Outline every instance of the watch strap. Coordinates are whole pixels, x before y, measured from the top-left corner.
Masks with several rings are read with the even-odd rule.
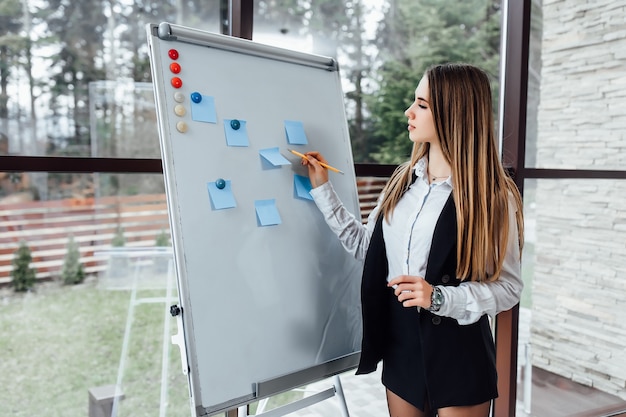
[[[431,294],[431,304],[428,310],[432,312],[436,312],[440,310],[442,305],[443,305],[444,299],[444,298],[443,294],[441,290],[438,286],[433,286],[433,290]]]

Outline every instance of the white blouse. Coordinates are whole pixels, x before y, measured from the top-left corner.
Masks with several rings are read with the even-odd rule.
[[[389,268],[388,281],[400,275],[414,275],[424,277],[435,225],[452,190],[451,177],[441,182],[429,184],[426,176],[427,168],[427,158],[422,158],[415,166],[416,180],[398,203],[389,222],[383,221],[383,231]],[[445,302],[436,314],[453,318],[463,325],[474,323],[484,314],[494,316],[498,313],[509,309],[519,302],[523,286],[521,278],[521,268],[515,205],[511,198],[509,205],[509,237],[501,276],[497,281],[483,283],[464,281],[458,287],[448,286],[440,286]],[[310,192],[330,228],[339,238],[345,249],[358,259],[364,259],[376,221],[379,205],[371,212],[365,225],[345,208],[331,185],[328,181]]]

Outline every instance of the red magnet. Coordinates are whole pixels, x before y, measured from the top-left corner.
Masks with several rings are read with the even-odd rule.
[[[182,80],[178,77],[174,77],[171,79],[171,83],[174,88],[180,88],[182,85]]]
[[[181,65],[176,62],[174,62],[170,64],[170,68],[171,72],[176,74],[180,73],[181,69]]]
[[[178,51],[175,49],[170,49],[168,52],[169,57],[173,60],[174,60],[178,59],[179,55]]]

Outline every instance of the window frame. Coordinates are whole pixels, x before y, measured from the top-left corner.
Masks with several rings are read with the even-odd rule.
[[[525,168],[525,160],[529,43],[532,0],[502,0],[502,26],[501,111],[502,123],[500,137],[507,139],[502,142],[503,163],[510,169],[522,194],[525,180],[554,178],[563,179],[626,179],[626,171],[606,170],[572,170]],[[37,156],[0,156],[0,171],[8,172],[114,173],[162,173],[162,159],[110,158]],[[517,358],[519,305],[498,315],[495,328],[496,358],[499,377],[498,387],[500,395],[494,402],[493,415],[497,417],[515,416],[517,383]],[[252,40],[253,23],[253,0],[220,0],[228,2],[228,19],[222,27],[223,34]],[[389,177],[394,169],[395,165],[367,164],[355,164],[356,176]]]

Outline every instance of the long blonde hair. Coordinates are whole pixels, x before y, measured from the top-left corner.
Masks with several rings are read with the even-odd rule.
[[[515,202],[520,251],[523,245],[523,217],[521,196],[515,184],[502,167],[496,143],[489,77],[484,71],[474,66],[465,64],[445,64],[431,67],[425,73],[429,83],[430,95],[430,105],[436,130],[444,157],[451,167],[454,199],[457,217],[457,277],[463,280],[479,281],[496,280],[500,276],[506,251],[509,229],[509,195],[512,194]],[[384,188],[380,211],[388,222],[396,205],[411,184],[413,168],[418,160],[428,154],[429,143],[416,144],[413,148],[411,159],[397,168]]]

